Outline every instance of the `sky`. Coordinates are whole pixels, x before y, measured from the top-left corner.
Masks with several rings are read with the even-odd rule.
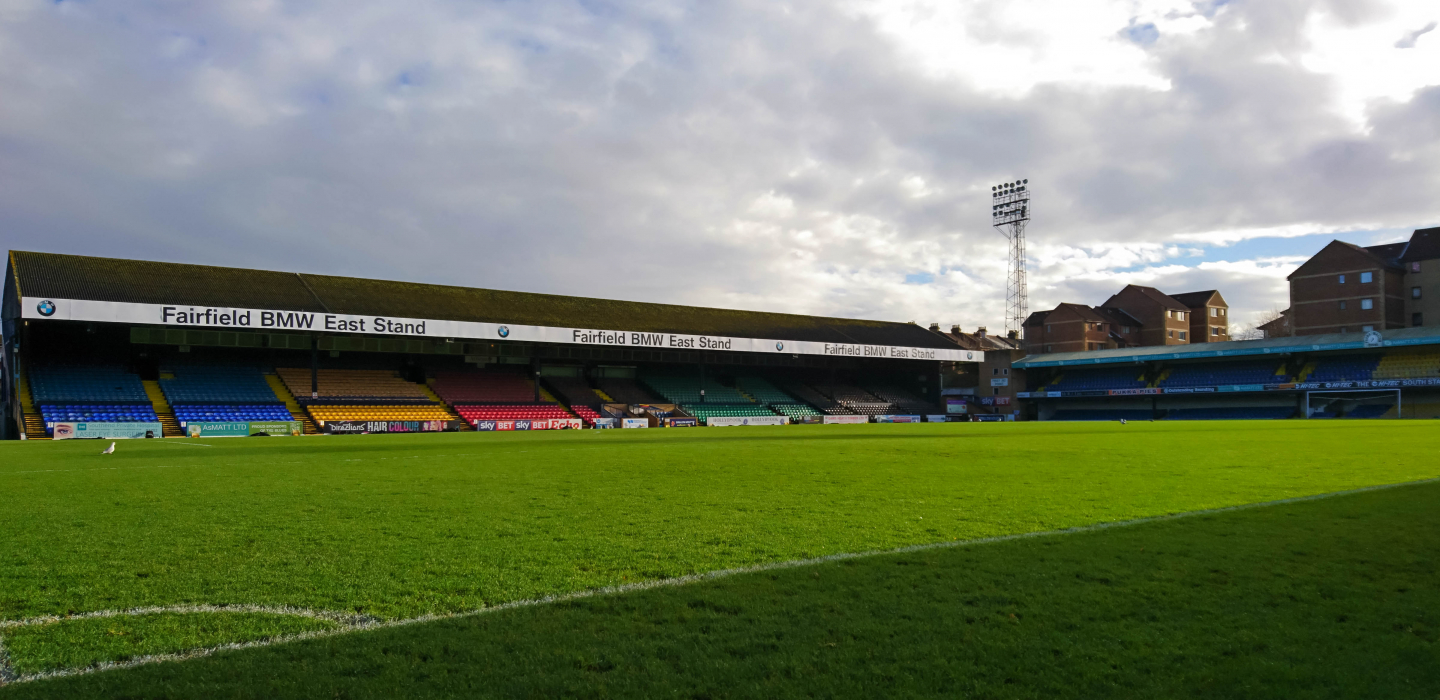
[[[273,269],[613,298],[990,328],[1004,327],[1006,242],[989,223],[989,188],[1002,180],[1029,179],[1033,195],[1028,254],[1030,310],[1065,301],[1098,305],[1128,282],[1179,292],[1218,288],[1232,306],[1232,326],[1286,305],[1286,274],[1334,238],[1366,245],[1405,239],[1414,228],[1440,225],[1440,3],[1355,0],[1108,0],[556,1],[209,0],[203,3],[0,0],[0,245],[15,249]]]

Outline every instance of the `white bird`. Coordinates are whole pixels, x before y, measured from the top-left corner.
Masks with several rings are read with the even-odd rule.
[[[116,443],[112,441],[109,447],[103,450],[101,454],[111,454],[115,452]]]

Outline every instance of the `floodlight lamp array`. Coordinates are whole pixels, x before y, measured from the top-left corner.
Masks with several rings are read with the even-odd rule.
[[[999,226],[1025,221],[1029,219],[1029,207],[1030,193],[1028,189],[1028,178],[992,186],[992,225]]]

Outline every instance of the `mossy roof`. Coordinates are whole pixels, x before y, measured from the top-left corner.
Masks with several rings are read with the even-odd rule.
[[[877,344],[952,349],[953,342],[916,324],[614,300],[312,274],[31,252],[11,251],[10,260],[20,294],[24,296],[136,303],[270,309],[543,326],[765,338],[822,342]]]

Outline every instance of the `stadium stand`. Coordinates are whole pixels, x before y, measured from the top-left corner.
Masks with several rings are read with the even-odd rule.
[[[664,397],[671,403],[686,405],[702,403],[702,391],[704,404],[718,404],[755,405],[754,401],[741,393],[736,387],[723,385],[710,376],[702,379],[697,369],[666,368],[646,372],[641,379],[653,391]],[[762,415],[774,415],[772,412]]]
[[[814,388],[849,410],[852,414],[871,415],[881,415],[893,412],[894,408],[891,403],[880,398],[856,386],[832,382],[815,384]]]
[[[1277,361],[1269,360],[1216,363],[1208,363],[1176,367],[1166,371],[1156,386],[1163,387],[1212,386],[1278,383],[1289,379],[1283,372],[1283,367]]]
[[[769,406],[772,411],[787,416],[793,421],[804,418],[815,417],[819,417],[825,415],[818,410],[808,405],[796,403],[776,403]]]
[[[932,412],[935,408],[934,402],[928,401],[895,387],[886,385],[873,385],[866,388],[870,393],[885,401],[889,402],[898,411],[903,413],[918,412]]]
[[[784,390],[790,394],[816,408],[826,415],[852,415],[856,413],[838,402],[808,386],[797,382],[783,384]]]
[[[1190,408],[1170,409],[1165,416],[1165,420],[1231,420],[1254,419],[1285,419],[1294,417],[1296,410],[1291,407],[1217,407],[1215,408]]]
[[[265,379],[265,373],[260,367],[251,365],[174,365],[161,368],[159,384],[171,406],[194,403],[215,404],[270,404],[283,405]],[[308,369],[306,381],[308,390]]]
[[[546,377],[543,381],[559,400],[574,409],[578,407],[587,407],[594,409],[606,402],[584,378],[578,377]]]
[[[1142,388],[1146,386],[1143,376],[1143,369],[1131,366],[1127,367],[1097,369],[1067,370],[1053,382],[1044,388],[1048,391],[1073,391]]]
[[[1315,361],[1311,370],[1302,373],[1302,377],[1296,381],[1313,382],[1331,382],[1369,380],[1380,361],[1380,355],[1353,355],[1325,358]]]
[[[54,422],[160,422],[158,417],[139,377],[116,366],[92,365],[43,365],[29,369],[28,381],[32,406],[38,409],[46,435],[53,435]]]
[[[420,385],[403,380],[392,371],[374,370],[321,369],[317,372],[319,401],[332,400],[382,400],[387,403],[403,400],[412,400],[418,403],[428,403],[433,400]],[[299,368],[277,368],[277,373],[288,389],[303,404],[311,400],[311,370]]]
[[[1432,351],[1422,351],[1420,352],[1395,352],[1383,356],[1372,371],[1370,377],[1377,380],[1400,379],[1416,379],[1440,377],[1440,352]]]
[[[47,432],[53,433],[53,422],[158,422],[158,418],[152,407],[148,405],[86,404],[66,403],[58,405],[41,403],[40,408],[43,419],[47,424]]]
[[[502,403],[535,403],[535,388],[532,380],[514,371],[494,370],[467,372],[437,372],[430,385],[440,399],[452,405]]]
[[[596,381],[597,389],[612,398],[613,402],[627,404],[664,403],[663,399],[652,393],[635,380],[626,378],[601,378]]]
[[[531,404],[527,405],[507,404],[495,405],[469,405],[457,406],[456,410],[463,419],[473,425],[480,420],[539,420],[576,418],[558,404]]]
[[[735,382],[736,388],[753,398],[756,402],[767,405],[780,404],[797,404],[801,402],[777,387],[766,378],[755,376],[737,376]]]
[[[148,405],[150,402],[139,377],[114,366],[56,365],[30,368],[29,377],[33,401],[37,404],[48,404],[92,402],[126,402]]]
[[[456,420],[456,416],[442,406],[434,404],[428,405],[390,405],[312,405],[307,408],[317,422],[344,421],[427,421]]]
[[[1116,421],[1120,420],[1147,421],[1153,418],[1153,413],[1149,410],[1111,409],[1064,409],[1055,411],[1052,420],[1061,421]]]
[[[593,427],[596,420],[602,417],[596,410],[588,406],[582,405],[574,405],[569,408],[577,416],[588,426]]]
[[[708,420],[713,417],[772,417],[778,414],[766,408],[752,403],[748,406],[735,404],[726,405],[706,403],[702,405],[683,405],[685,411],[702,422],[708,424]]]
[[[192,421],[211,422],[285,421],[291,421],[295,419],[283,404],[179,404],[173,406],[174,416],[182,427]]]

